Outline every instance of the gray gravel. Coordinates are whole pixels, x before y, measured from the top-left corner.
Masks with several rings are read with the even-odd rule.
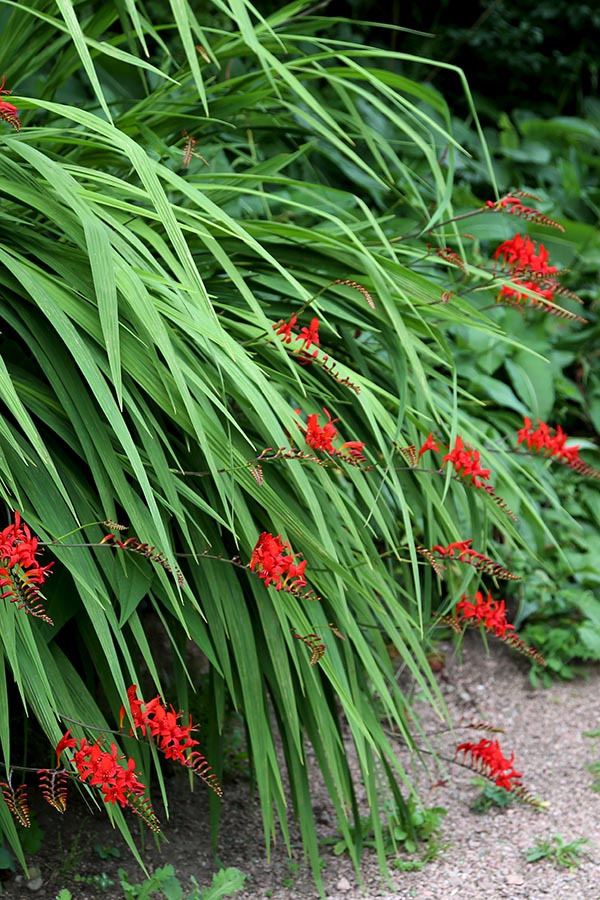
[[[453,897],[468,900],[600,900],[600,794],[592,790],[593,776],[586,766],[600,758],[600,739],[592,740],[583,733],[600,730],[600,670],[590,670],[588,678],[533,691],[527,676],[528,663],[502,645],[492,645],[487,653],[476,634],[463,647],[462,660],[449,659],[439,681],[454,722],[464,718],[487,721],[506,730],[498,736],[504,752],[515,750],[515,763],[529,792],[549,804],[542,812],[521,803],[481,815],[471,812],[469,806],[478,792],[472,785],[472,772],[449,765],[446,785],[432,788],[440,775],[422,773],[419,779],[425,805],[447,808],[439,841],[450,843],[444,852],[418,872],[392,872],[389,885],[382,881],[374,854],[364,856],[362,887],[347,859],[330,856],[324,869],[327,900],[360,900],[364,897],[383,900],[448,900]],[[284,858],[277,854],[270,867],[254,872],[255,886],[239,896],[241,900],[268,896],[273,900],[297,900],[318,897],[308,877],[297,878],[290,887],[281,885],[289,871]],[[578,869],[560,868],[548,860],[528,864],[523,854],[539,840],[546,840],[560,834],[566,843],[582,836],[590,840]],[[450,758],[459,740],[479,740],[486,732],[457,732],[456,742],[449,734],[438,743],[439,750]],[[426,709],[422,712],[432,731],[439,728]],[[409,767],[408,754],[399,746],[398,754]]]

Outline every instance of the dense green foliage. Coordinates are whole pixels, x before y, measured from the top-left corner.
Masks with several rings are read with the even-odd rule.
[[[600,423],[600,389],[598,363],[598,274],[600,270],[600,239],[597,228],[600,212],[600,166],[599,145],[600,107],[593,97],[585,101],[585,119],[570,117],[543,119],[531,113],[499,116],[500,130],[484,129],[499,189],[503,193],[516,184],[540,197],[542,207],[565,224],[565,234],[543,234],[543,229],[532,229],[565,272],[563,279],[585,302],[585,322],[572,326],[545,316],[527,320],[525,344],[529,352],[517,347],[505,352],[463,330],[458,336],[456,358],[461,380],[475,396],[488,398],[488,403],[532,414],[559,425],[596,456]],[[560,536],[560,547],[549,544],[546,533],[535,521],[520,521],[519,530],[536,559],[515,547],[504,556],[508,567],[524,577],[506,592],[517,613],[514,620],[524,638],[539,649],[548,664],[544,670],[535,665],[530,675],[535,684],[548,684],[553,677],[569,678],[582,670],[580,663],[600,659],[600,614],[597,566],[600,495],[597,482],[574,480],[569,472],[553,471],[552,482],[541,491],[533,486],[529,495],[545,525]],[[456,196],[467,209],[474,204],[487,176],[487,159],[478,158],[477,145],[458,126],[456,132],[474,155],[459,172]],[[506,330],[517,330],[521,324],[513,311],[505,311]]]
[[[493,306],[498,283],[491,260],[496,244],[515,233],[515,218],[489,212],[468,223],[474,243],[452,219],[494,195],[494,166],[481,130],[456,124],[440,94],[394,70],[415,60],[331,38],[331,21],[301,15],[310,5],[299,0],[263,22],[246,0],[212,3],[210,24],[198,23],[188,3],[173,4],[173,21],[162,22],[163,4],[37,1],[0,4],[2,29],[13,36],[2,62],[24,125],[18,134],[3,124],[0,160],[0,349],[4,415],[0,423],[0,488],[8,515],[17,508],[56,561],[44,590],[52,627],[5,602],[1,608],[0,742],[5,765],[13,764],[17,722],[25,710],[44,736],[27,765],[51,765],[53,748],[70,721],[78,737],[89,727],[112,729],[131,683],[189,710],[200,667],[209,671],[200,749],[221,776],[227,710],[241,714],[268,842],[289,823],[282,764],[313,871],[318,875],[318,852],[310,800],[309,746],[337,811],[342,839],[358,860],[360,819],[350,762],[355,760],[364,784],[374,843],[384,863],[386,843],[381,812],[392,806],[400,829],[410,780],[397,761],[387,733],[392,727],[409,741],[415,726],[400,671],[414,679],[423,697],[443,715],[441,698],[426,658],[434,610],[445,612],[477,585],[475,569],[450,570],[443,588],[415,548],[467,538],[493,558],[557,543],[541,505],[557,502],[550,473],[509,451],[522,415],[552,412],[542,362],[569,394],[566,357],[539,362],[545,351],[564,339],[564,327],[544,317],[531,327],[541,345],[523,347],[520,313]],[[492,498],[436,471],[414,471],[398,448],[422,444],[431,431],[448,445],[459,432],[472,445],[489,445],[495,490],[524,521],[525,536]],[[260,532],[280,533],[305,559],[313,599],[270,588],[246,568]],[[345,441],[363,441],[370,470],[307,449],[299,424],[326,407]],[[296,313],[301,327],[319,317],[322,364],[302,365],[272,327]],[[159,561],[101,542],[109,521],[124,523]],[[263,449],[284,447],[316,456],[326,465],[285,455],[255,468]],[[315,633],[326,645],[318,667],[298,637]],[[122,739],[149,778],[153,763],[145,745]],[[450,243],[465,261],[457,269],[434,253]],[[18,846],[14,824],[2,803],[0,824],[12,846]],[[447,68],[477,123],[463,73]],[[568,264],[576,245],[562,237],[553,246]],[[221,801],[210,797],[215,826]],[[123,813],[110,811],[126,832]]]

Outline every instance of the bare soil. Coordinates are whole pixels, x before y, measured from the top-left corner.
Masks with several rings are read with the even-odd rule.
[[[600,729],[600,670],[591,668],[584,678],[533,691],[527,678],[527,663],[500,644],[485,650],[475,634],[464,644],[461,659],[449,651],[445,667],[437,677],[455,724],[462,718],[488,721],[506,730],[499,738],[504,752],[516,751],[515,765],[530,793],[549,803],[542,812],[519,802],[478,815],[469,808],[478,791],[472,785],[473,772],[450,764],[445,771],[416,769],[405,748],[398,744],[398,754],[408,771],[415,772],[424,805],[447,808],[437,846],[440,852],[419,871],[407,872],[391,868],[388,880],[382,879],[374,853],[365,852],[360,880],[347,856],[334,856],[329,845],[323,847],[323,876],[326,900],[357,900],[364,897],[383,900],[451,900],[545,900],[600,900],[600,793],[593,790],[594,774],[588,766],[600,761],[600,739],[585,735]],[[185,779],[170,779],[170,818],[162,824],[165,839],[158,848],[148,832],[139,846],[148,871],[172,863],[183,886],[188,888],[191,874],[205,887],[219,865],[239,867],[247,876],[246,887],[237,899],[316,900],[319,896],[309,871],[303,865],[300,841],[295,840],[291,862],[283,845],[274,847],[267,862],[258,803],[243,780],[226,784],[217,862],[211,848],[207,793],[200,784],[192,794]],[[145,879],[103,812],[91,812],[73,791],[66,814],[62,817],[41,803],[37,816],[46,833],[42,847],[30,863],[40,869],[41,880],[30,884],[18,873],[3,884],[3,897],[21,900],[30,897],[53,900],[61,888],[68,888],[76,900],[123,900],[116,872],[121,867],[127,871],[131,884]],[[589,839],[578,868],[566,869],[550,859],[527,863],[524,853],[540,841],[558,835],[567,843],[581,837]],[[336,836],[335,821],[327,795],[315,778],[314,808],[321,838]],[[437,745],[441,753],[451,759],[457,740],[479,740],[485,732],[439,736]],[[116,883],[104,890],[82,881],[103,873]],[[101,859],[93,846],[121,850],[121,859]],[[430,731],[438,730],[441,724],[424,708],[424,723]]]

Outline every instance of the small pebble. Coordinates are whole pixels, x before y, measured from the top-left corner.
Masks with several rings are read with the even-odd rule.
[[[30,878],[26,882],[26,886],[28,890],[34,892],[40,890],[44,883],[39,869],[32,866],[29,870]]]

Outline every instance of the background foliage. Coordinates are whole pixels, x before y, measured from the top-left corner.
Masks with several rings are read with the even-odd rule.
[[[600,16],[594,4],[561,0],[542,0],[534,5],[522,0],[480,0],[467,4],[458,4],[448,0],[427,0],[421,3],[402,3],[397,0],[383,7],[375,0],[334,0],[326,5],[327,14],[348,17],[355,29],[372,41],[436,60],[458,64],[465,71],[482,116],[493,116],[496,110],[531,109],[546,117],[557,115],[581,115],[587,99],[598,92],[598,61],[595,49],[600,35]],[[453,93],[453,85],[442,68],[427,71],[421,68],[411,73],[420,80],[433,81],[444,94],[453,97],[453,108],[465,111],[462,97]],[[414,31],[408,34],[394,33],[384,29],[389,25]],[[261,0],[260,9],[270,9],[277,3]]]

